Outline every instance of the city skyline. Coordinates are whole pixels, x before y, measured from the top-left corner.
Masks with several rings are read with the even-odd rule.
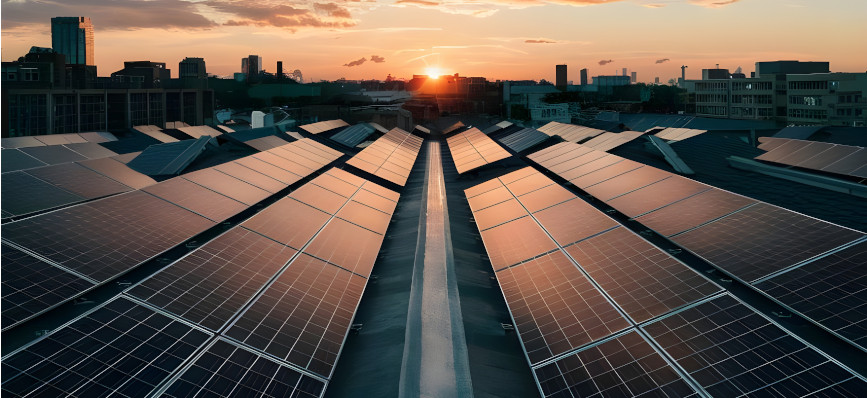
[[[638,82],[651,82],[658,76],[662,83],[680,76],[680,65],[688,65],[687,78],[700,78],[701,69],[717,66],[733,70],[740,66],[748,75],[756,62],[789,59],[805,61],[829,61],[834,72],[860,72],[867,66],[867,53],[860,38],[867,35],[867,28],[858,21],[867,4],[856,1],[832,1],[818,5],[804,1],[730,1],[694,0],[601,2],[597,0],[547,1],[488,0],[474,3],[403,0],[392,2],[291,3],[261,2],[253,7],[229,1],[173,1],[125,2],[90,0],[81,3],[9,1],[3,1],[2,59],[9,62],[25,54],[31,46],[50,47],[50,18],[58,16],[84,16],[92,19],[96,38],[96,62],[102,76],[122,68],[124,61],[147,60],[175,65],[185,57],[203,57],[210,73],[226,77],[241,70],[240,59],[252,53],[262,56],[264,69],[275,73],[277,61],[283,61],[284,70],[302,69],[307,81],[346,79],[383,79],[389,74],[399,78],[430,72],[508,80],[554,80],[554,64],[568,64],[568,79],[578,83],[580,69],[588,68],[590,76],[617,74],[623,67],[637,73]]]

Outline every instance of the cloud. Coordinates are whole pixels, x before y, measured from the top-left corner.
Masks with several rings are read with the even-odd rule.
[[[556,41],[545,39],[528,39],[524,41],[524,43],[533,44],[552,44],[557,43]]]
[[[733,4],[741,0],[689,0],[689,3],[705,7],[712,8],[718,8]]]
[[[48,0],[19,2],[5,0],[2,4],[2,22],[4,34],[10,29],[28,25],[43,25],[47,28],[51,18],[60,15],[82,15],[90,17],[96,30],[132,30],[145,28],[180,29],[203,29],[217,26],[216,22],[199,14],[194,3],[172,0],[77,0],[73,2],[65,2]]]
[[[376,63],[381,63],[385,62],[385,58],[381,56],[375,55],[371,55],[370,61]]]
[[[608,59],[610,60],[600,60],[598,63],[598,64],[603,66],[613,62],[615,61]]]
[[[670,59],[668,58],[664,58],[662,59],[658,59],[654,62],[657,64],[661,64],[670,61]]]
[[[367,61],[367,59],[366,58],[362,58],[345,64],[342,66],[351,67],[357,66],[361,65]]]
[[[394,3],[397,4],[418,5],[419,6],[431,6],[431,7],[440,5],[440,3],[435,1],[421,0],[399,0]]]
[[[313,10],[279,3],[275,3],[263,1],[258,3],[242,2],[227,0],[208,0],[200,3],[217,11],[228,15],[228,20],[223,24],[229,26],[268,26],[286,28],[293,32],[298,28],[304,27],[325,28],[333,28],[350,27],[356,25],[348,10],[334,3],[313,3]],[[325,14],[324,17],[317,13]]]
[[[654,3],[650,3],[652,4],[644,4],[641,6],[648,8],[662,8],[666,6],[666,4]]]
[[[328,15],[332,17],[340,18],[351,19],[352,17],[349,11],[345,8],[335,3],[314,3],[314,9],[318,11],[324,12]]]

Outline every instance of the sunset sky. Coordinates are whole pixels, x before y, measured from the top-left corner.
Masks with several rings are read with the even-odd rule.
[[[733,70],[740,66],[749,74],[755,62],[788,59],[831,62],[832,72],[864,72],[867,68],[867,0],[480,0],[472,1],[432,0],[256,1],[218,0],[2,0],[2,61],[12,61],[25,54],[32,45],[50,47],[50,18],[56,16],[89,16],[95,28],[96,60],[101,77],[121,68],[124,60],[148,60],[167,63],[176,77],[178,62],[186,56],[205,57],[208,73],[227,76],[240,71],[242,57],[252,53],[262,56],[265,69],[273,73],[279,59],[287,70],[301,69],[307,81],[326,79],[383,79],[389,74],[405,79],[437,67],[442,72],[499,79],[554,79],[554,64],[564,63],[569,66],[569,79],[577,81],[580,68],[588,68],[591,75],[611,75],[625,67],[638,73],[638,81],[651,82],[658,76],[663,82],[680,75],[680,65],[689,65],[687,78],[700,78],[701,69],[719,66]]]

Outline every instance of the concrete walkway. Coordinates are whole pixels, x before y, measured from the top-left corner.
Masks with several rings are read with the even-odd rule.
[[[423,208],[420,218],[406,331],[406,336],[399,393],[400,397],[437,397],[472,397],[472,386],[454,266],[441,158],[440,142],[430,141],[427,147],[426,183]]]

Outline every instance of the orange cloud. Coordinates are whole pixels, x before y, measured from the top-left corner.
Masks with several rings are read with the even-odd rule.
[[[552,44],[557,43],[556,41],[545,39],[528,39],[523,42],[530,44]]]

